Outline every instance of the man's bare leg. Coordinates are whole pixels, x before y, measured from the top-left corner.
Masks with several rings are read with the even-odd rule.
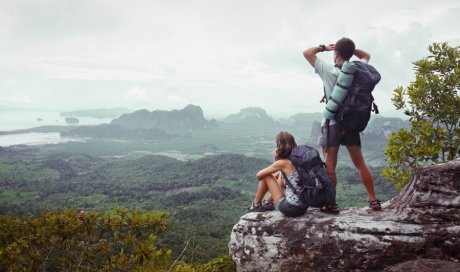
[[[327,172],[335,188],[336,188],[337,182],[336,169],[338,152],[339,150],[339,146],[335,147],[331,147],[325,148],[323,146],[323,153],[325,161]]]
[[[372,201],[376,200],[376,197],[374,189],[374,183],[372,174],[369,169],[364,160],[360,146],[346,146],[347,149],[350,157],[353,162],[359,173],[360,178],[368,193],[368,201]]]
[[[336,147],[333,147],[323,148],[323,154],[325,159],[326,169],[328,175],[331,179],[332,184],[336,189],[337,183],[336,169],[338,152],[339,150],[339,146]],[[340,212],[336,203],[336,199],[334,199],[334,201],[332,205],[324,206],[320,208],[321,211],[329,213],[336,214]]]

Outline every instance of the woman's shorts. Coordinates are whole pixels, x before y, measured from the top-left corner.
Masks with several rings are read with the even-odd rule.
[[[305,207],[301,207],[294,205],[290,204],[284,197],[279,201],[278,208],[278,210],[288,217],[295,217],[300,216],[306,213],[307,208]]]

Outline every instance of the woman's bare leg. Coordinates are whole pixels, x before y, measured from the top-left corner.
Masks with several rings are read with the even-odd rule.
[[[275,202],[284,196],[283,190],[282,190],[280,186],[272,175],[268,175],[261,180],[260,179],[259,184],[255,198],[254,203],[261,203],[264,197],[267,192],[270,192],[273,201],[275,201]]]
[[[285,187],[285,182],[281,172],[280,170],[279,172],[273,175],[277,182],[281,188],[282,189],[286,188]],[[264,199],[269,202],[273,202],[273,198],[271,194]]]

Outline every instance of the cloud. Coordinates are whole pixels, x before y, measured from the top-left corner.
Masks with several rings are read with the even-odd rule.
[[[0,98],[0,103],[13,104],[20,104],[18,105],[30,104],[34,101],[33,100],[30,96],[22,94],[14,94],[16,95],[2,96]]]
[[[54,79],[73,80],[107,80],[118,81],[122,80],[129,81],[145,81],[161,79],[163,77],[148,73],[130,70],[122,69],[114,67],[111,68],[107,67],[100,68],[88,66],[80,67],[46,63],[39,63],[29,66],[32,68],[45,75],[46,77]]]
[[[129,90],[124,96],[125,99],[138,102],[139,101],[145,102],[150,100],[151,98],[146,89],[136,86]]]
[[[189,102],[187,101],[189,100],[184,97],[177,95],[169,95],[165,98],[169,101],[173,103],[177,103],[182,104]]]
[[[136,86],[131,88],[122,95],[113,97],[111,97],[111,103],[118,105],[129,105],[129,107],[141,107],[151,109],[164,109],[181,108],[193,103],[193,101],[189,100],[186,95],[183,94],[178,87],[160,88],[153,89]]]
[[[0,89],[24,93],[32,98],[43,96],[48,100],[59,100],[56,105],[88,108],[109,103],[119,106],[169,109],[182,107],[189,103],[202,106],[205,112],[220,114],[237,111],[245,106],[262,106],[269,112],[285,115],[300,111],[321,111],[324,106],[318,103],[322,90],[322,83],[302,55],[303,49],[323,43],[333,42],[343,36],[350,36],[359,47],[369,51],[372,55],[371,63],[382,72],[382,80],[375,92],[380,108],[393,109],[390,100],[392,90],[413,80],[412,62],[427,55],[427,47],[430,42],[446,40],[459,42],[458,33],[460,3],[456,1],[395,1],[377,2],[355,1],[353,7],[342,1],[315,2],[299,0],[284,2],[272,0],[243,1],[205,0],[189,1],[183,0],[161,1],[140,0],[130,3],[105,0],[86,1],[18,0],[0,2]],[[331,53],[319,55],[326,60],[332,61]],[[13,79],[18,83],[7,85]]]

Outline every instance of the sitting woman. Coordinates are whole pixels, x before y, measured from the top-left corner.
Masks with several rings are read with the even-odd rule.
[[[282,177],[281,178],[283,172],[296,190],[300,190],[297,184],[298,175],[297,171],[289,159],[292,149],[297,146],[294,138],[289,132],[280,132],[276,137],[276,149],[274,153],[275,162],[266,168],[259,171],[256,176],[259,181],[259,183],[255,199],[247,211],[250,212],[261,212],[275,209],[272,200],[278,208],[284,215],[292,217],[300,216],[305,214],[307,208],[289,186],[283,186]],[[271,193],[270,200],[262,201],[268,191]],[[280,182],[276,182],[278,178]]]

